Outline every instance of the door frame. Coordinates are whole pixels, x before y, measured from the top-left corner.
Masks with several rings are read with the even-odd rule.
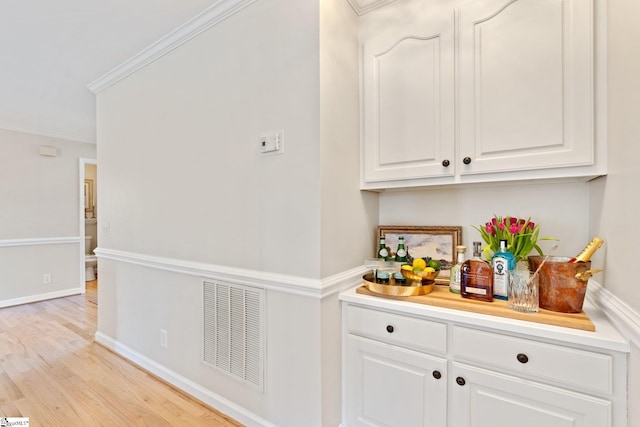
[[[81,158],[79,160],[78,201],[79,228],[80,244],[79,264],[80,272],[79,276],[81,281],[80,288],[82,293],[86,293],[86,283],[85,256],[85,214],[83,201],[84,195],[85,165],[97,165],[97,159]]]

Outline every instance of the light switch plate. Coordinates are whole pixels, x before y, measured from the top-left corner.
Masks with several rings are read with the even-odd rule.
[[[283,143],[283,133],[282,129],[277,131],[273,131],[265,132],[260,135],[258,139],[258,143],[260,152],[264,154],[279,154],[283,153],[284,144]]]

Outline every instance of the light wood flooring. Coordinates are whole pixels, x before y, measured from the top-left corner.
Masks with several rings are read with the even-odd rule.
[[[96,282],[87,282],[87,294],[0,309],[0,417],[28,417],[32,427],[43,426],[210,426],[237,427],[238,423],[177,390],[93,341],[96,325]]]

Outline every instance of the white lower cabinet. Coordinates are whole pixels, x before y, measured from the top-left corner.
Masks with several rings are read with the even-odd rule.
[[[408,427],[626,427],[626,387],[628,343],[609,325],[600,320],[598,326],[603,331],[587,332],[558,327],[539,326],[534,323],[466,313],[360,295],[347,291],[340,296],[343,301],[343,427],[365,426]]]
[[[605,427],[611,426],[612,402],[586,395],[494,372],[453,362],[450,378],[454,381],[450,395],[452,405],[450,426],[457,427]]]
[[[350,409],[346,425],[353,426],[444,426],[446,422],[446,375],[447,363],[445,359],[431,356],[361,337],[350,335],[347,339],[347,364],[350,381],[347,386],[346,404]]]

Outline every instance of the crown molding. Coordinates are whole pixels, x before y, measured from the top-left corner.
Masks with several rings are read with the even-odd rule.
[[[90,138],[78,135],[69,134],[48,129],[38,128],[34,128],[14,123],[0,121],[0,129],[12,131],[32,134],[71,141],[89,144],[96,144],[95,138]]]
[[[116,83],[163,56],[210,28],[221,22],[257,0],[219,0],[211,6],[182,25],[161,38],[134,56],[97,79],[88,85],[88,89],[96,94]]]
[[[370,12],[383,6],[384,6],[397,0],[347,0],[348,2],[356,13],[356,14],[360,16]]]

